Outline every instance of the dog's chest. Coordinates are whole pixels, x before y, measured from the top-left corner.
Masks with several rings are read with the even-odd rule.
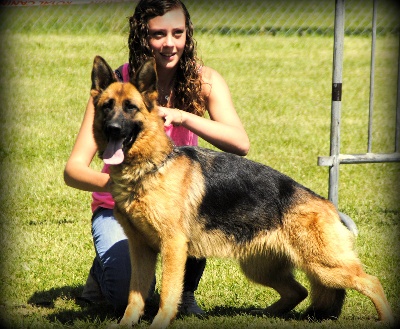
[[[124,186],[119,186],[113,193],[116,204],[124,216],[124,220],[144,237],[147,244],[148,244],[155,250],[159,251],[161,233],[165,224],[163,222],[166,214],[165,199],[162,199],[157,189],[155,190],[139,182],[134,185]]]

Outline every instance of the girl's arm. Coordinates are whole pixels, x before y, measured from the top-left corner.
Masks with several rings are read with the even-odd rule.
[[[183,111],[160,107],[160,115],[164,117],[166,125],[173,124],[177,125],[181,124],[185,127],[216,147],[224,151],[244,156],[248,153],[250,145],[249,139],[246,132],[234,107],[229,89],[225,81],[218,72],[208,67],[202,67],[203,90],[206,100],[206,104],[211,120]]]
[[[76,140],[70,156],[66,164],[64,171],[64,180],[67,185],[81,190],[102,192],[109,191],[109,174],[99,172],[91,168],[90,165],[97,151],[97,147],[94,139],[92,130],[94,115],[94,107],[92,98],[90,96],[82,123]]]

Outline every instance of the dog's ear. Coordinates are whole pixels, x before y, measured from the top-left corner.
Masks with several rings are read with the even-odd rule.
[[[151,102],[155,102],[158,96],[157,89],[157,77],[155,59],[151,58],[144,62],[138,70],[135,75],[131,80],[131,82],[138,90],[141,93]]]
[[[92,72],[91,75],[92,83],[91,90],[91,94],[94,98],[100,93],[106,89],[110,84],[117,81],[117,79],[114,72],[105,60],[101,56],[96,56],[94,59]]]

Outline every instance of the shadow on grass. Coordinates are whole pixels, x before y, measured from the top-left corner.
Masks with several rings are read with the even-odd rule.
[[[46,309],[48,311],[44,318],[53,323],[60,323],[64,325],[70,325],[77,321],[91,322],[100,323],[106,321],[116,322],[122,317],[123,313],[117,313],[111,305],[106,302],[96,303],[91,303],[80,298],[84,286],[73,287],[71,286],[64,286],[66,287],[53,288],[49,290],[36,292],[29,298],[28,303],[33,307]],[[160,297],[157,291],[150,300],[146,304],[145,313],[142,320],[151,322],[158,310]],[[59,300],[74,301],[77,307],[72,309],[63,305]]]
[[[273,315],[262,314],[261,309],[255,307],[241,308],[229,307],[221,306],[217,306],[207,312],[207,316],[212,317],[224,317],[226,316],[231,317],[239,315],[261,316],[270,317],[277,317]],[[278,318],[285,320],[297,320],[301,319],[301,313],[295,311],[291,311],[284,314],[278,317]],[[256,310],[258,310],[260,314],[257,315],[253,313]]]
[[[122,314],[118,314],[114,311],[113,307],[105,302],[96,304],[85,301],[80,298],[83,287],[81,286],[76,287],[66,286],[65,287],[53,288],[49,290],[36,292],[29,298],[28,302],[32,307],[44,308],[48,311],[44,318],[53,323],[61,323],[65,325],[70,325],[77,321],[101,323],[105,321],[111,321],[116,322],[121,318]],[[248,315],[257,316],[251,313],[255,309],[254,307],[244,308],[240,308],[225,306],[218,306],[208,310],[204,316],[198,318],[204,319],[215,317],[231,317],[239,315]],[[159,305],[160,297],[157,291],[150,300],[146,304],[145,314],[141,319],[150,323],[157,313]],[[299,313],[295,312],[291,312],[279,318],[287,320],[299,319]],[[59,303],[59,300],[74,301],[77,306],[73,309],[64,305]],[[177,319],[184,319],[187,315],[178,314]]]
[[[32,307],[44,308],[49,311],[44,316],[49,322],[58,322],[64,324],[70,324],[78,320],[89,322],[96,322],[110,320],[115,320],[119,317],[115,312],[112,306],[105,302],[96,304],[87,302],[79,298],[83,290],[83,286],[65,286],[63,287],[53,288],[49,290],[36,292],[29,298],[28,302]],[[63,306],[63,302],[59,303],[60,300],[70,301],[74,301],[77,307],[74,308]]]
[[[66,286],[64,287],[59,287],[44,291],[37,291],[29,298],[28,303],[34,306],[42,307],[55,308],[55,302],[59,299],[77,299],[80,294],[82,293],[83,287],[81,286],[74,287],[70,286]]]

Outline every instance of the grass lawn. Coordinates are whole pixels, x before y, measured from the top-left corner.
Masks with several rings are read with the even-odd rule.
[[[76,136],[89,94],[91,65],[95,55],[100,54],[115,68],[127,60],[125,38],[118,35],[92,35],[20,34],[5,34],[2,46],[7,49],[0,61],[2,72],[0,82],[3,110],[0,125],[1,200],[0,241],[2,267],[0,285],[0,312],[5,328],[104,328],[116,318],[107,306],[83,306],[74,299],[80,294],[94,255],[90,231],[90,194],[67,187],[63,181],[62,173]],[[206,65],[216,68],[227,80],[238,112],[250,137],[251,149],[248,158],[267,164],[287,174],[326,198],[328,187],[328,169],[317,165],[317,157],[329,155],[330,104],[332,61],[332,38],[324,37],[240,36],[206,36],[198,35],[199,52]],[[399,249],[399,164],[342,165],[340,171],[339,208],[354,219],[360,231],[356,247],[368,273],[380,278],[395,314],[400,312]],[[386,328],[377,322],[375,309],[368,299],[353,291],[348,292],[341,319],[335,322],[309,323],[295,319],[257,318],[248,315],[247,310],[254,307],[263,307],[279,298],[275,292],[250,283],[241,273],[236,263],[230,260],[210,259],[196,295],[200,305],[210,314],[207,320],[192,318],[177,319],[170,328]],[[348,37],[345,43],[345,58],[343,78],[342,133],[342,153],[365,153],[367,144],[368,93],[370,41],[363,37]],[[378,38],[376,69],[373,152],[393,152],[396,96],[396,64],[398,40],[390,37]],[[309,298],[296,308],[297,313],[305,310],[309,303]],[[300,271],[297,278],[308,288],[308,283]],[[147,317],[138,327],[147,326]],[[96,160],[93,167],[100,168],[100,161]]]

